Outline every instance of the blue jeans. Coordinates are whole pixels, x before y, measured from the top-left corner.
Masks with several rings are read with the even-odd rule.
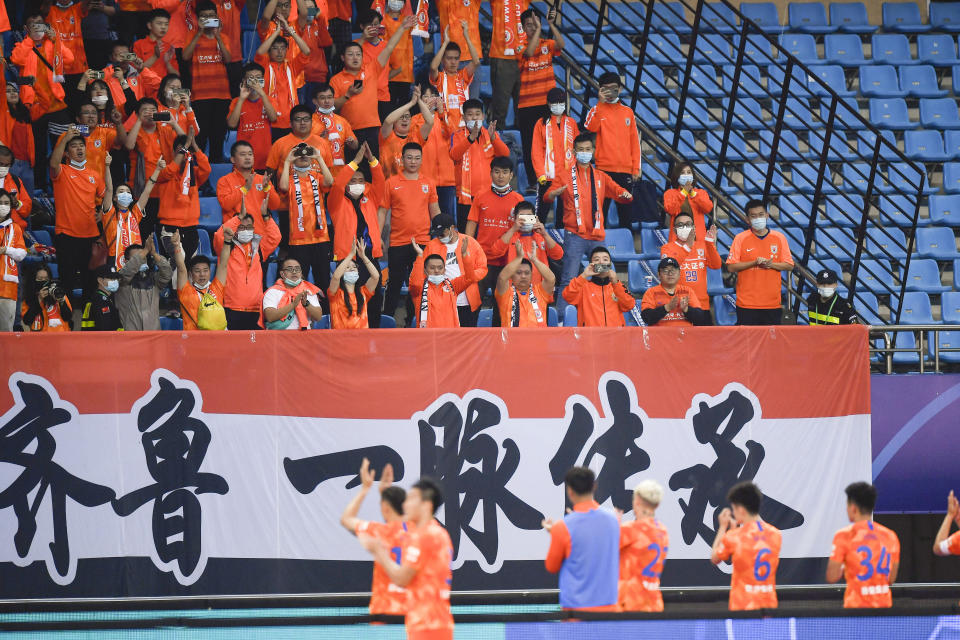
[[[569,305],[562,295],[564,289],[581,271],[581,259],[598,246],[604,246],[602,241],[585,239],[569,231],[564,234],[563,255],[562,259],[560,280],[556,295],[558,316],[563,319],[565,309]]]

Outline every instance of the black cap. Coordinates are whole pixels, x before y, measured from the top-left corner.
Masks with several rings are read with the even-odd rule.
[[[547,103],[550,104],[565,102],[567,97],[566,93],[563,89],[558,87],[554,87],[548,91],[547,96]]]
[[[457,225],[455,219],[450,214],[442,213],[433,218],[430,229],[430,234],[431,238],[436,238],[442,236],[444,231],[446,231],[449,227]]]
[[[95,273],[98,278],[111,279],[119,279],[119,274],[114,265],[109,263],[100,266],[96,269]]]
[[[823,285],[838,284],[838,277],[836,273],[832,270],[828,269],[824,269],[819,271],[817,275],[817,285]]]
[[[679,269],[679,264],[677,260],[671,257],[664,257],[660,262],[658,266],[658,272],[668,267],[673,267]]]

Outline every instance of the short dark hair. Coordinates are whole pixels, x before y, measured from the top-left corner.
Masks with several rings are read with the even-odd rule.
[[[184,134],[180,134],[174,138],[173,147],[174,154],[176,154],[177,149],[183,146],[185,146],[188,138],[188,136]]]
[[[692,222],[693,218],[693,214],[684,209],[682,209],[674,218],[674,227],[677,221],[681,217],[686,217],[691,219]]]
[[[750,199],[746,204],[744,208],[745,213],[754,208],[762,208],[766,211],[766,205],[764,201],[760,199]]]
[[[154,106],[156,110],[159,108],[158,103],[154,98],[148,97],[142,97],[138,102],[136,106],[136,110],[139,114],[140,109],[145,106],[150,105]]]
[[[582,467],[576,466],[569,469],[565,475],[565,484],[575,495],[587,495],[594,491],[596,479],[594,472],[587,467]]]
[[[316,84],[314,87],[311,95],[309,96],[311,100],[315,98],[319,94],[326,91],[335,92],[331,86],[328,83],[324,82]]]
[[[445,54],[448,52],[453,51],[461,55],[462,50],[458,43],[452,41],[447,44],[444,53]]]
[[[443,497],[440,485],[437,481],[429,477],[422,477],[410,488],[419,490],[421,495],[422,500],[431,502],[433,509],[435,514],[437,510],[443,503]]]
[[[514,166],[512,161],[509,156],[496,156],[490,161],[490,166],[491,170],[496,169],[506,169],[512,172],[514,171]]]
[[[288,261],[293,261],[302,268],[302,263],[295,257],[289,255],[280,260],[278,266],[278,270],[281,270]]]
[[[403,515],[403,503],[405,500],[406,494],[405,490],[397,486],[389,486],[381,492],[381,501],[386,502],[393,511],[399,515]]]
[[[401,156],[405,154],[409,150],[423,152],[422,146],[418,143],[414,142],[409,142],[404,144],[401,152]]]
[[[533,270],[533,266],[531,261],[526,258],[523,258],[519,266],[523,266],[525,265],[529,267]]]
[[[357,23],[362,29],[364,26],[373,24],[374,22],[378,22],[383,19],[377,11],[370,9],[365,9],[367,10],[360,11],[358,16]]]
[[[589,260],[592,261],[593,256],[599,253],[605,253],[609,256],[611,255],[609,250],[604,246],[597,246],[590,252],[589,256]]]
[[[123,47],[129,50],[132,47],[125,41],[121,40],[117,40],[112,43],[110,48],[111,56],[115,52],[118,47]]]
[[[253,150],[252,144],[245,140],[239,140],[231,145],[230,150],[230,155],[231,157],[235,155],[237,150],[242,147],[248,147]]]
[[[4,145],[0,145],[0,157],[14,157],[12,150],[8,147]]]
[[[478,99],[471,99],[466,100],[463,104],[463,110],[464,114],[468,109],[479,109],[484,112],[484,105],[482,101]]]
[[[446,264],[446,260],[443,256],[433,253],[435,254],[430,254],[425,257],[424,262],[424,267],[426,267],[429,262],[434,259],[439,260],[445,264]]]
[[[210,258],[203,254],[198,253],[189,259],[188,269],[192,270],[197,264],[205,264],[209,267],[212,262]]]
[[[522,12],[520,16],[521,23],[528,18],[537,18],[537,13],[533,8],[529,8]]]
[[[244,76],[248,73],[252,71],[258,71],[262,74],[265,74],[265,70],[263,66],[255,62],[251,62],[243,66],[242,71],[242,76]]]
[[[23,17],[24,23],[28,20],[32,18],[39,18],[43,22],[47,21],[45,15],[39,11],[31,11]]]
[[[518,215],[523,211],[535,212],[535,208],[533,204],[526,200],[522,200],[514,207],[513,212],[514,216]]]
[[[212,10],[217,13],[217,6],[210,0],[198,0],[195,8],[195,12],[198,17],[201,11],[207,11]]]
[[[75,119],[80,117],[81,113],[81,109],[87,106],[92,107],[97,111],[97,107],[88,99],[84,99],[76,105]]]
[[[298,104],[291,109],[288,116],[292,119],[296,115],[300,113],[304,113],[312,118],[314,111],[312,108],[304,104]]]
[[[129,260],[130,253],[134,250],[139,250],[144,248],[144,245],[139,243],[135,243],[128,246],[124,249],[124,258]]]
[[[165,18],[169,20],[171,17],[170,13],[167,10],[160,8],[152,10],[148,13],[147,20],[148,23],[152,21],[157,18]]]
[[[848,503],[854,504],[862,514],[873,513],[876,504],[877,496],[877,490],[872,484],[861,481],[852,483],[845,488]]]
[[[750,515],[758,515],[762,499],[762,493],[755,483],[745,481],[736,484],[727,492],[727,500],[732,504],[741,505]]]
[[[588,142],[595,146],[596,144],[596,134],[592,132],[582,132],[574,138],[573,142],[574,146],[578,144]]]
[[[605,72],[599,76],[598,80],[598,84],[602,86],[606,84],[615,83],[618,85],[622,86],[622,82],[621,78],[619,74],[614,72]]]
[[[350,48],[355,47],[361,50],[361,54],[363,52],[363,48],[358,42],[354,41],[350,41],[350,42],[344,45],[343,51],[341,51],[341,56],[345,54]]]
[[[289,42],[286,38],[282,36],[278,36],[271,45],[271,47],[279,43],[284,45],[284,47],[289,48]]]

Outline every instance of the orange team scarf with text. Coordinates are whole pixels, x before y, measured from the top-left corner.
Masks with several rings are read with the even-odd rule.
[[[60,100],[64,100],[65,92],[62,86],[63,79],[63,62],[61,52],[62,43],[59,38],[52,43],[53,61],[47,60],[43,51],[45,43],[50,42],[46,37],[39,44],[35,43],[33,48],[35,53],[27,57],[20,75],[22,77],[37,77],[38,71],[46,74],[50,74],[48,84],[54,96]],[[36,95],[34,88],[30,85],[20,85],[20,91],[21,101],[27,106],[33,119],[38,119],[45,114],[41,111],[35,110]],[[44,56],[45,64],[39,57]],[[51,69],[48,65],[53,65]]]
[[[592,237],[598,237],[602,230],[601,210],[600,212],[598,193],[601,187],[599,176],[595,176],[594,167],[590,165],[589,170],[591,193],[591,208],[593,216],[593,224]],[[578,165],[575,164],[571,170],[571,187],[574,204],[576,222],[579,236],[586,236],[587,232],[584,222],[581,210],[580,197],[580,187],[578,177]]]
[[[267,95],[275,95],[277,84],[277,73],[274,67],[281,64],[286,75],[290,101],[290,105],[296,105],[298,101],[296,100],[295,89],[291,72],[290,67],[288,63],[274,63],[270,62],[267,67],[268,79],[267,84],[268,88]]]
[[[554,122],[552,116],[549,116],[545,128],[545,174],[547,178],[551,180],[556,177],[556,160],[554,151],[553,136]],[[572,149],[573,139],[573,134],[572,119],[568,116],[561,116],[563,127],[563,141],[564,159],[566,159],[566,152]]]
[[[465,87],[459,72],[454,76],[453,87],[456,97],[455,103],[450,102],[451,93],[449,83],[449,74],[444,71],[441,74],[441,85],[440,90],[443,103],[447,110],[451,110],[455,108],[462,114],[463,103],[469,98],[469,86]],[[459,126],[465,126],[461,117]]]
[[[429,4],[428,0],[419,0],[416,9],[416,26],[411,30],[411,35],[425,38],[429,37]]]
[[[526,45],[526,36],[523,30],[520,18],[521,13],[520,0],[503,0],[504,12],[504,51],[505,55],[510,56],[514,55],[518,52],[523,51]]]
[[[482,129],[478,138],[464,154],[461,163],[461,185],[460,192],[462,196],[472,200],[472,185],[471,181],[472,173],[471,153],[473,144],[482,144],[483,153],[486,154],[492,150],[492,143],[488,133],[485,129]]]
[[[511,282],[512,299],[510,327],[520,327],[520,310],[519,293],[515,286]],[[539,302],[532,285],[527,295],[534,310],[538,325],[543,325],[545,321]]]
[[[116,222],[117,226],[114,250],[115,256],[115,266],[117,270],[121,269],[125,264],[126,260],[124,256],[126,248],[135,243],[140,243],[139,223],[136,220],[133,214],[133,210],[131,207],[124,220],[123,211],[118,209],[116,212]]]
[[[300,171],[295,171],[292,179],[294,186],[295,199],[297,206],[297,215],[296,232],[291,234],[291,239],[299,240],[306,238],[306,233],[304,224],[304,214],[303,198],[300,175]],[[313,171],[306,172],[306,174],[309,179],[313,193],[314,215],[317,217],[313,234],[315,238],[321,237],[324,229],[325,215],[320,197],[320,192],[319,183],[315,176]]]
[[[4,253],[2,257],[2,280],[6,282],[19,282],[19,270],[18,263],[8,254]],[[15,231],[12,219],[8,217],[0,226],[3,234],[3,239],[0,243],[7,251],[12,247],[15,236]]]

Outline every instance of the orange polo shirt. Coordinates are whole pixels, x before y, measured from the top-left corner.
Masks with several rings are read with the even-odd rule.
[[[674,297],[665,290],[663,286],[658,284],[645,292],[641,301],[641,310],[652,309],[666,305]],[[695,326],[686,319],[680,306],[669,312],[657,323],[657,326]],[[689,307],[703,308],[699,298],[692,288],[678,283],[673,294],[680,297],[688,297]]]
[[[717,251],[715,241],[710,241],[706,239],[697,239],[689,250],[686,245],[677,241],[670,242],[661,248],[661,258],[670,257],[674,258],[680,266],[681,274],[681,284],[690,287],[696,294],[701,303],[702,309],[709,310],[709,297],[707,289],[707,269],[720,269],[722,265],[721,257]]]
[[[381,122],[378,113],[378,80],[381,68],[376,58],[370,59],[365,52],[363,65],[359,73],[353,73],[345,69],[331,78],[330,84],[337,99],[347,94],[347,89],[357,80],[361,80],[363,84],[361,93],[349,98],[343,105],[340,110],[341,115],[348,121],[354,130],[380,126]]]
[[[469,220],[477,223],[476,238],[488,258],[488,264],[499,266],[506,264],[505,256],[506,246],[501,252],[496,252],[496,246],[501,237],[513,224],[513,210],[516,205],[524,200],[522,195],[513,190],[500,196],[491,189],[488,189],[473,199],[468,216]]]
[[[346,289],[341,286],[336,292],[328,291],[331,326],[332,329],[369,329],[368,314],[368,304],[373,295],[362,282],[356,282],[357,288],[351,300],[351,310],[347,310],[345,301]],[[364,300],[364,305],[358,314],[356,295],[356,291],[360,292]]]
[[[547,307],[554,297],[546,295],[538,283],[534,283],[526,293],[517,292],[517,300],[519,304],[519,328],[542,328],[547,327],[548,315]],[[494,292],[500,315],[502,326],[511,327],[514,288],[512,284],[503,295],[499,294],[496,290]],[[537,307],[533,305],[529,295],[531,290],[537,299]]]
[[[400,73],[388,80],[395,82],[413,82],[414,78],[413,72],[414,52],[411,32],[407,31],[401,38],[391,54],[389,61],[389,70],[384,72],[389,76],[389,71],[400,68]],[[388,14],[383,18],[382,23],[386,30],[384,39],[389,41],[402,24],[406,16],[410,14],[408,2],[402,12],[395,18]]]
[[[61,8],[55,3],[51,5],[46,18],[48,23],[56,32],[62,46],[70,50],[73,55],[72,62],[64,58],[63,74],[75,74],[85,72],[88,68],[81,28],[82,21],[87,12],[83,10],[85,5],[80,2],[76,2],[66,8]],[[48,62],[54,62],[48,58]]]
[[[81,238],[97,237],[99,232],[95,216],[95,207],[101,203],[105,192],[105,185],[101,174],[96,173],[88,167],[81,170],[75,169],[69,163],[61,165],[59,174],[52,178],[56,208],[56,220],[55,233]]]
[[[463,34],[463,30],[460,21],[465,19],[469,26],[469,35],[471,41],[478,52],[482,51],[479,24],[480,0],[438,0],[436,4],[440,23],[441,34],[448,25],[451,41],[459,46],[461,51],[460,62],[467,62],[472,61],[471,53]]]
[[[390,245],[395,247],[409,245],[411,237],[415,237],[418,243],[425,244],[430,240],[430,221],[429,204],[439,202],[433,181],[422,175],[415,179],[407,179],[401,174],[396,174],[386,181],[383,207],[391,210],[390,218],[391,224]]]
[[[754,266],[737,273],[736,302],[738,307],[749,309],[771,309],[781,307],[781,287],[782,275],[780,271]],[[750,261],[758,257],[763,257],[775,262],[784,262],[794,265],[786,237],[780,231],[770,230],[762,237],[757,236],[752,230],[745,230],[737,235],[732,242],[726,264]]]

